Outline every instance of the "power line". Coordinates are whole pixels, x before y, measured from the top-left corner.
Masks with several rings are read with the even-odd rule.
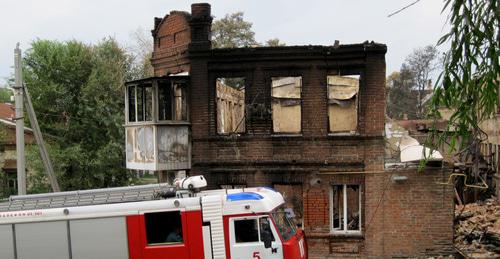
[[[420,1],[421,0],[417,0],[412,3],[406,6],[405,6],[402,8],[388,15],[388,19],[389,18],[394,15],[414,5]]]

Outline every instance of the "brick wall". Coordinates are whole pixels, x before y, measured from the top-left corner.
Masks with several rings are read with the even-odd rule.
[[[396,183],[390,182],[390,174],[381,174],[366,176],[366,191],[365,195],[366,209],[366,219],[370,219],[374,223],[367,223],[366,238],[366,247],[369,257],[375,258],[382,257],[396,257],[425,256],[452,253],[453,243],[453,215],[454,211],[452,186],[436,184],[440,182],[446,182],[449,170],[433,169],[428,169],[421,172],[414,170],[401,170],[390,172],[392,175],[407,176],[408,180],[403,183]]]
[[[420,173],[409,170],[396,172],[408,176],[409,180],[398,185],[389,181],[391,173],[384,170],[385,72],[386,45],[367,42],[359,44],[332,46],[305,46],[228,49],[210,49],[209,32],[211,23],[210,6],[204,4],[192,6],[192,14],[174,13],[162,20],[173,25],[165,29],[165,36],[188,27],[191,36],[185,53],[186,41],[182,45],[182,52],[177,45],[166,49],[155,49],[153,60],[156,75],[183,70],[190,72],[190,88],[189,99],[192,141],[192,166],[191,175],[204,174],[211,188],[217,188],[221,185],[276,186],[284,190],[290,190],[294,185],[294,201],[286,204],[299,204],[309,242],[311,258],[375,258],[408,257],[450,252],[452,238],[452,226],[453,208],[450,188],[434,184],[442,174],[436,171]],[[327,83],[327,75],[360,75],[358,114],[357,134],[345,135],[329,134]],[[271,92],[271,77],[302,76],[301,103],[301,130],[299,134],[278,134],[273,132]],[[217,135],[216,78],[245,77],[245,133],[226,135]],[[353,236],[339,236],[330,234],[330,193],[332,184],[359,184],[361,188],[361,206],[362,232]],[[157,32],[163,32],[158,20]],[[296,190],[302,190],[302,196],[295,194]]]
[[[212,18],[210,5],[206,4],[192,4],[191,9],[191,13],[179,11],[174,11],[162,18],[155,18],[155,24],[152,33],[154,41],[154,49],[151,61],[154,68],[154,72],[155,76],[164,76],[169,74],[173,74],[190,71],[190,61],[188,57],[188,49],[210,49],[210,43],[209,38]]]
[[[451,254],[453,253],[453,196],[452,187],[436,183],[446,181],[449,171],[445,169],[429,169],[419,172],[415,169],[405,170],[391,171],[353,175],[334,175],[322,176],[323,181],[320,186],[316,186],[305,192],[304,206],[306,210],[305,229],[309,236],[310,258],[411,258]],[[326,220],[329,224],[328,204],[329,194],[322,191],[329,188],[333,184],[349,184],[362,183],[362,217],[363,226],[361,235],[353,236],[342,236],[329,234],[329,228],[324,228]],[[391,180],[392,175],[407,176],[408,180],[401,183],[396,183]],[[307,207],[316,208],[309,213]]]
[[[303,47],[263,48],[240,50],[212,50],[209,55],[204,51],[194,51],[190,52],[191,62],[191,115],[193,146],[193,169],[195,173],[201,169],[213,170],[215,166],[228,168],[229,165],[240,170],[255,170],[264,165],[288,170],[292,168],[312,171],[322,169],[342,171],[349,170],[370,170],[383,168],[383,137],[385,97],[384,91],[385,79],[385,65],[384,56],[385,46],[379,44],[374,54],[367,52],[364,44],[348,46],[335,50],[328,47]],[[327,83],[327,75],[340,73],[361,75],[358,133],[348,136],[329,135],[328,130]],[[301,133],[293,136],[273,133],[272,127],[271,88],[271,77],[302,76],[301,109]],[[215,86],[216,79],[223,77],[244,77],[246,84],[245,96],[247,108],[244,133],[228,137],[217,134],[217,120]],[[289,59],[280,61],[284,54],[289,53]],[[324,54],[331,51],[326,61]]]

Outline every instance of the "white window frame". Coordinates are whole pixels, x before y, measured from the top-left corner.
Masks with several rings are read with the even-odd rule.
[[[363,220],[362,215],[362,184],[333,184],[330,189],[329,200],[330,210],[329,208],[330,220],[330,233],[333,234],[356,235],[360,235],[362,232],[362,224]],[[358,199],[359,207],[359,222],[360,230],[335,229],[333,228],[334,224],[333,213],[333,190],[335,186],[342,186],[343,195],[343,220],[344,220],[343,224],[344,228],[347,228],[347,185],[355,185],[359,186],[359,195]]]

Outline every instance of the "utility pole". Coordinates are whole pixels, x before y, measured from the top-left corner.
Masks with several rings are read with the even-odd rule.
[[[24,123],[23,100],[23,92],[21,56],[21,50],[19,47],[19,43],[17,43],[15,51],[15,84],[14,89],[15,109],[16,131],[16,143],[17,177],[18,195],[26,195],[26,182],[25,161],[24,144],[25,146],[24,135]]]
[[[60,188],[58,184],[48,152],[47,152],[43,138],[36,116],[27,87],[23,87],[24,92],[26,96],[25,97],[27,111],[31,125],[33,129],[34,135],[40,150],[40,154],[49,180],[52,188],[53,192],[60,192]]]

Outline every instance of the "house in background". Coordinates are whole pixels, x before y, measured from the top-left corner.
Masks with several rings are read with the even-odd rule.
[[[204,174],[211,188],[235,188],[259,186],[270,186],[284,195],[289,215],[306,230],[311,258],[372,258],[415,257],[453,253],[453,194],[451,186],[437,184],[446,180],[450,170],[441,167],[427,168],[422,173],[414,166],[386,170],[384,157],[385,143],[385,45],[368,41],[356,44],[336,44],[329,46],[301,46],[212,49],[210,38],[212,18],[210,4],[193,4],[190,12],[174,11],[162,18],[154,18],[154,49],[152,62],[156,76],[126,83],[126,138],[127,168],[158,171],[164,181],[183,174],[193,175]]]
[[[1,167],[0,176],[0,197],[7,197],[13,194],[17,194],[17,170],[16,147],[16,130],[14,106],[9,103],[0,103],[0,169]],[[25,144],[33,144],[35,141],[32,129],[25,127],[24,134],[25,132]]]
[[[483,122],[479,127],[489,136],[483,142],[481,146],[481,151],[485,158],[487,164],[490,170],[494,171],[493,179],[495,184],[496,190],[496,196],[500,201],[500,131],[499,127],[500,123],[500,111],[497,111],[497,113],[494,117]]]

